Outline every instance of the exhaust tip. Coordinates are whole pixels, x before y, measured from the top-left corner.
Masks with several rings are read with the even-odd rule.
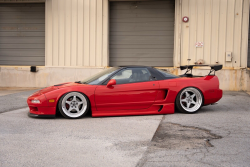
[[[217,105],[219,103],[216,102],[214,103],[210,104],[212,105]]]

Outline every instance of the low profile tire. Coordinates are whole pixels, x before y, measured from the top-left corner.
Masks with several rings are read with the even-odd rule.
[[[71,92],[64,95],[60,98],[58,106],[59,108],[60,113],[66,118],[69,118],[74,119],[82,117],[86,115],[89,109],[89,103],[88,98],[84,95],[78,92]]]
[[[184,113],[192,114],[198,112],[198,110],[202,107],[203,103],[203,96],[201,92],[201,91],[196,88],[190,87],[188,87],[179,92],[179,94],[177,96],[176,102],[176,106],[178,110]]]

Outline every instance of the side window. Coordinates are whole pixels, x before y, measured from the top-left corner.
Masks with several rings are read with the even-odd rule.
[[[110,79],[115,79],[117,84],[123,84],[139,82],[144,82],[153,80],[150,73],[147,68],[128,68],[119,72],[114,76]]]
[[[174,75],[162,70],[159,69],[155,69],[162,74],[165,78],[171,78],[169,79],[174,78],[178,78],[178,76]]]

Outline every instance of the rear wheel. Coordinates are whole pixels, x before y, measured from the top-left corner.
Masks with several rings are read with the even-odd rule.
[[[190,87],[183,89],[178,95],[176,101],[176,105],[178,110],[184,113],[188,113],[190,114],[195,113],[200,109],[203,104],[203,97],[201,91],[197,89],[192,87]]]
[[[83,116],[88,112],[89,108],[89,103],[88,98],[84,95],[78,92],[70,92],[61,97],[61,98],[58,105],[60,113],[66,118],[79,118]]]

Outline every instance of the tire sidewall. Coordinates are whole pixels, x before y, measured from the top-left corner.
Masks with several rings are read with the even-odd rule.
[[[90,102],[89,101],[88,97],[84,94],[80,92],[78,92],[72,91],[74,92],[69,92],[64,94],[60,99],[58,103],[59,113],[60,111],[61,115],[65,117],[65,118],[74,119],[78,119],[85,116],[89,111]],[[65,114],[62,108],[62,102],[64,98],[67,94],[68,94],[70,93],[78,93],[82,94],[85,98],[87,102],[87,106],[86,110],[83,114],[78,117],[71,117]]]
[[[200,89],[199,89],[195,87],[186,87],[184,88],[180,91],[179,92],[177,96],[176,100],[175,104],[176,102],[176,106],[177,110],[183,113],[192,114],[197,113],[203,105],[204,103],[204,98],[203,94]],[[187,111],[181,106],[180,101],[180,96],[183,91],[184,90],[188,88],[193,88],[197,90],[198,90],[202,97],[202,101],[201,105],[196,111],[192,112]]]

